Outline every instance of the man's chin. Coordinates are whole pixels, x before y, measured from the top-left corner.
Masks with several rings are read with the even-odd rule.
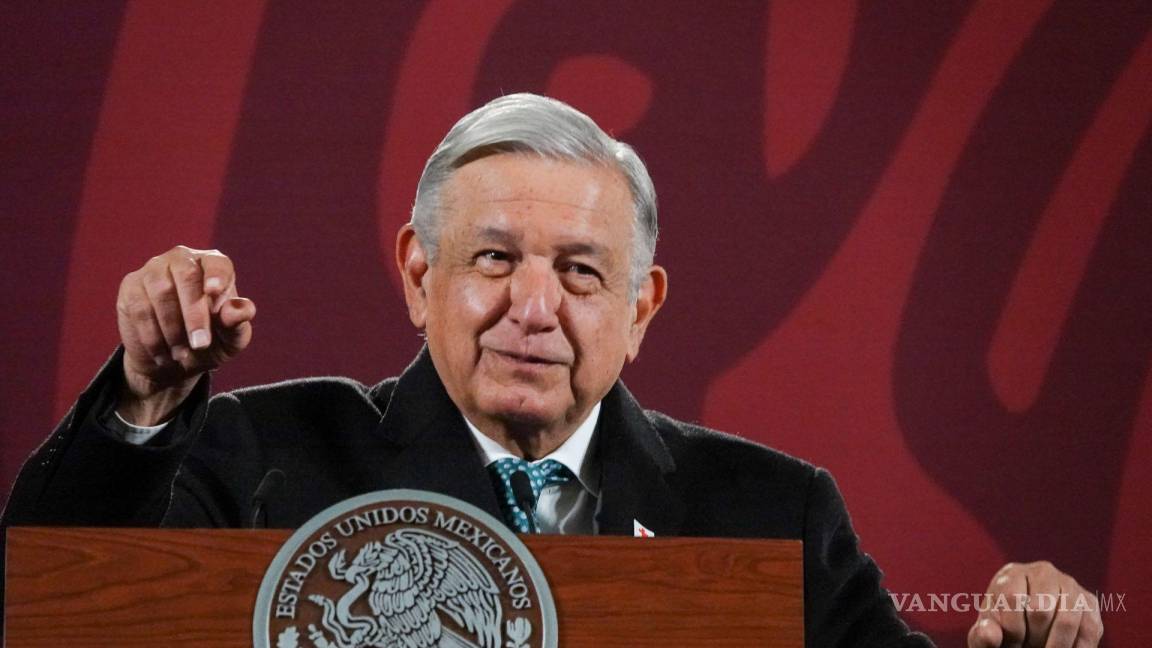
[[[538,429],[552,429],[564,425],[571,405],[566,406],[536,398],[514,394],[514,390],[509,391],[513,393],[505,393],[484,409],[488,412],[490,417],[503,423],[511,429],[529,430]]]
[[[556,416],[545,410],[530,408],[502,408],[495,411],[493,417],[504,423],[511,428],[526,429],[542,429],[554,427],[558,422],[562,422],[564,418]]]

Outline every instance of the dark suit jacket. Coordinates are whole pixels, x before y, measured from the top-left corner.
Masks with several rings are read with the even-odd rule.
[[[456,497],[501,517],[492,483],[460,413],[452,403],[425,350],[401,376],[370,387],[342,378],[314,378],[245,389],[208,398],[208,380],[204,378],[160,439],[140,448],[118,441],[101,423],[112,408],[122,379],[120,352],[112,358],[51,437],[25,465],[10,499],[3,524],[43,524],[207,527],[248,525],[253,491],[271,467],[286,472],[286,482],[271,494],[266,505],[267,526],[294,528],[335,502],[366,492],[392,488],[424,489]],[[809,646],[931,646],[922,635],[909,634],[880,583],[881,574],[871,559],[860,551],[840,494],[828,472],[763,446],[642,409],[620,382],[605,397],[593,449],[602,465],[601,500],[597,521],[602,534],[632,535],[634,518],[659,535],[794,538],[804,540],[806,633]]]

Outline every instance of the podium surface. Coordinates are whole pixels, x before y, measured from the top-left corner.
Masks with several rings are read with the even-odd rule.
[[[12,648],[75,646],[251,646],[253,606],[266,568],[291,532],[287,530],[183,530],[13,527],[7,530],[5,645]],[[559,645],[565,648],[620,646],[803,646],[802,550],[799,541],[696,538],[645,538],[521,535],[545,573],[555,601],[559,623]]]

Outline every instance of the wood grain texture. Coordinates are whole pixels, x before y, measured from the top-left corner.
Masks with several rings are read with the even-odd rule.
[[[541,536],[524,538],[547,576],[558,608],[561,646],[710,646],[803,646],[803,611],[801,545],[795,541],[665,538],[645,539],[600,537],[577,540],[562,536]]]
[[[6,646],[14,648],[124,646],[251,646],[252,609],[263,572],[290,531],[51,528],[9,528],[7,558]],[[566,648],[617,646],[803,646],[803,622],[801,547],[793,541],[535,536],[524,538],[548,577],[560,618],[560,645]]]

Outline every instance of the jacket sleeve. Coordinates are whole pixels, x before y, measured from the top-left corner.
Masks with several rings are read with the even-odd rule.
[[[111,412],[123,380],[122,365],[123,350],[118,348],[51,435],[25,463],[14,485],[0,525],[149,526],[161,525],[172,499],[174,481],[207,415],[209,383],[207,377],[202,378],[165,430],[163,443],[136,446],[123,441],[102,423]]]
[[[831,475],[823,469],[816,469],[808,487],[804,534],[806,645],[816,647],[877,647],[930,648],[934,645],[925,635],[912,632],[899,617],[889,594],[880,584],[882,573],[871,558],[862,552],[844,503]]]

